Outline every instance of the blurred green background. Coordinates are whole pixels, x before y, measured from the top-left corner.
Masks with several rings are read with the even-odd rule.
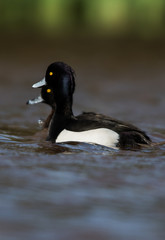
[[[3,36],[7,34],[32,34],[34,35],[43,34],[48,37],[60,35],[69,35],[78,34],[100,36],[120,37],[153,38],[161,38],[165,36],[165,0],[0,0],[0,27],[1,35]]]

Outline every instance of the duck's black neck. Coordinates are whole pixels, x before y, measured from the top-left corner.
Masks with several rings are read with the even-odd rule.
[[[72,87],[72,83],[70,75],[66,74],[68,75],[63,75],[56,84],[53,91],[54,91],[54,95],[55,99],[54,98],[56,105],[56,114],[58,114],[63,115],[68,117],[69,116],[73,115],[72,111],[73,93]]]
[[[62,100],[58,101],[56,101],[56,110],[52,118],[51,124],[49,130],[49,135],[47,139],[48,140],[54,142],[61,131],[64,130],[69,119],[71,119],[73,117],[72,106],[72,97],[68,97],[70,98],[63,98]]]
[[[68,118],[72,116],[73,115],[72,108],[72,101],[73,103],[72,97],[67,97],[56,101],[56,107],[55,116],[61,115],[62,116],[65,118]]]

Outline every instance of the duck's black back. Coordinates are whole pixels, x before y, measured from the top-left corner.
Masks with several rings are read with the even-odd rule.
[[[105,128],[109,129],[119,134],[119,140],[118,147],[123,148],[138,148],[142,145],[149,145],[151,142],[150,138],[146,135],[146,133],[133,125],[128,123],[123,122],[101,114],[97,114],[92,112],[85,112],[75,117],[77,118],[71,118],[68,122],[67,120],[66,129],[68,130],[77,132],[90,130],[92,129]]]

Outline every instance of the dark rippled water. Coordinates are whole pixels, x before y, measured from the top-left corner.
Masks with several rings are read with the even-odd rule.
[[[48,64],[53,61],[62,60],[68,63],[76,70],[77,76],[76,81],[77,85],[74,100],[74,112],[78,115],[82,110],[99,112],[133,123],[146,131],[155,142],[165,141],[165,131],[164,124],[165,114],[164,110],[165,100],[165,55],[163,44],[112,43],[108,41],[89,42],[63,42],[59,41],[53,42],[11,42],[4,43],[0,59],[0,93],[1,97],[0,108],[0,233],[2,240],[34,239],[38,240],[47,239],[85,239],[89,240],[112,239],[127,240],[138,239],[163,240],[165,236],[165,145],[140,151],[121,151],[84,143],[78,144],[51,144],[45,141],[45,134],[41,133],[37,121],[41,118],[45,119],[51,109],[43,104],[30,107],[25,104],[28,99],[38,95],[39,91],[31,88],[31,84],[42,78]]]

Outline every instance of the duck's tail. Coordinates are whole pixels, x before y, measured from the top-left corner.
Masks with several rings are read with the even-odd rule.
[[[165,141],[160,142],[152,143],[151,142],[151,146],[155,147],[156,146],[160,146],[165,145]]]
[[[161,141],[163,142],[152,142],[147,145],[148,144],[139,144],[139,148],[142,149],[153,148],[165,145],[165,141]]]

